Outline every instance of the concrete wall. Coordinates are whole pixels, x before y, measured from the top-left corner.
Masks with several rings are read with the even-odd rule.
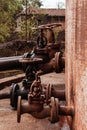
[[[73,130],[87,130],[87,0],[67,0],[66,14],[66,98],[68,106],[73,104],[75,108],[75,115],[73,121]]]

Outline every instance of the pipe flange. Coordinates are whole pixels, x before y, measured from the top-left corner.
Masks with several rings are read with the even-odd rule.
[[[50,97],[51,99],[51,85],[49,83],[48,86],[46,88],[46,102],[48,105],[49,102]]]
[[[59,119],[59,99],[57,98],[55,98],[55,102],[56,110],[56,121],[60,120]]]
[[[18,84],[14,84],[14,82],[11,86],[10,95],[11,96],[10,99],[10,105],[15,109],[17,109],[17,105],[18,99],[17,91],[19,90],[19,85]]]
[[[21,96],[18,97],[18,98],[17,111],[17,122],[19,123],[21,119]]]
[[[60,72],[60,64],[59,66],[60,62],[59,64],[60,60],[61,54],[60,52],[56,52],[55,55],[55,71],[56,73]]]
[[[51,97],[50,110],[50,119],[51,123],[54,123],[58,121],[58,105],[57,107],[58,103],[58,100],[56,98],[56,101],[54,97]]]

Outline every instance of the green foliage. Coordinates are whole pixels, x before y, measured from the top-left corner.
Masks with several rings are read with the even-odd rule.
[[[36,32],[37,34],[36,30],[33,29],[33,28],[38,26],[38,22],[36,17],[37,16],[33,15],[28,19],[27,20],[27,40],[35,40]],[[21,39],[26,39],[26,22],[24,19],[21,23],[21,31],[19,32],[21,37]]]
[[[29,6],[34,7],[39,7],[43,4],[42,3],[40,0],[0,0],[0,42],[3,42],[11,39],[11,38],[16,26],[16,16],[19,12],[23,10],[23,4],[24,6],[26,5],[26,1],[27,1],[28,8]],[[31,19],[27,21],[28,29],[30,31],[26,32],[28,33],[28,37],[32,37],[31,36],[32,33],[34,34],[35,31],[32,32],[32,28],[31,30],[31,28],[35,25],[37,24],[36,21],[33,23],[34,17],[33,15]],[[25,26],[24,28],[25,24],[24,26],[22,22],[22,31],[18,34],[23,36],[21,37],[23,37],[25,30]]]
[[[18,13],[22,10],[22,6],[20,4],[19,0],[0,0],[0,42],[2,42],[7,41],[10,37],[13,30],[15,26],[15,17],[17,14]]]
[[[34,7],[41,7],[42,6],[42,2],[39,0],[30,0],[30,5]]]
[[[43,2],[39,0],[21,0],[21,2],[25,7],[26,5],[26,1],[27,3],[27,4],[30,8],[30,6],[33,7],[40,7],[44,4],[41,3]]]
[[[38,25],[38,20],[37,22],[38,15],[34,15],[34,14],[28,17],[30,18],[27,18],[27,26],[26,23],[26,18],[23,19],[22,17],[21,26],[21,31],[19,33],[19,38],[24,39],[26,39],[26,27],[27,29],[27,40],[36,40],[37,31],[32,29],[33,27],[37,27]],[[27,8],[32,7],[33,8],[34,7],[38,8],[42,6],[42,2],[39,0],[21,0],[22,4],[26,7],[26,1],[27,3]]]
[[[4,40],[9,38],[10,34],[10,30],[8,26],[5,24],[0,24],[0,41],[3,42],[4,42]]]

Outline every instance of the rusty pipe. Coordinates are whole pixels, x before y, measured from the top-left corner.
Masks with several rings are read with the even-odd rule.
[[[59,99],[60,100],[65,100],[65,90],[58,90],[52,89],[51,96],[52,96]]]
[[[50,117],[51,114],[49,106],[45,106],[41,112],[38,112],[32,113],[30,114],[36,118],[41,119],[48,117]],[[58,106],[59,108],[59,112],[58,113],[59,115],[57,116],[62,115],[69,116],[73,116],[74,114],[74,110],[73,106]]]
[[[69,115],[67,116],[73,116],[75,112],[74,111],[74,107],[72,106],[59,106],[59,114],[62,115],[67,115],[65,116]]]
[[[53,89],[51,90],[51,95],[50,96],[52,97],[52,96],[56,98],[59,98],[59,100],[65,100],[65,90],[55,90],[55,89]],[[16,91],[16,93],[13,94],[16,94],[17,96],[25,96],[28,95],[29,92],[29,90],[27,89],[26,90],[22,90],[20,89]],[[12,95],[11,95],[11,92],[6,92],[6,93],[0,93],[0,99],[6,99],[6,98],[10,98]],[[46,91],[44,91],[44,94],[46,94]],[[49,90],[48,90],[49,91]],[[49,92],[48,93],[49,93]]]
[[[37,55],[39,56],[36,55],[32,58],[42,58],[42,61],[44,62],[39,62],[38,65],[38,69],[43,71],[44,74],[50,72],[54,71],[55,70],[61,66],[64,66],[65,62],[65,60],[62,61],[60,66],[59,62],[57,61],[58,59],[57,57],[55,61],[54,58],[52,59],[49,58],[47,54],[47,56]],[[22,64],[20,61],[23,59],[24,55],[20,56],[18,56],[8,57],[0,58],[0,71],[6,70],[19,68],[20,69],[24,68],[23,64],[25,63]],[[25,65],[26,67],[26,62]],[[56,63],[56,67],[55,65]]]
[[[65,100],[65,90],[58,90],[54,89],[53,85],[48,84],[48,85],[45,89],[44,93],[46,97],[46,103],[49,104],[49,102],[51,98],[51,97],[58,98],[60,100]]]
[[[19,89],[19,91],[18,89],[16,95],[19,96],[23,96],[21,97],[28,95],[29,91],[29,89],[25,90],[23,90]]]

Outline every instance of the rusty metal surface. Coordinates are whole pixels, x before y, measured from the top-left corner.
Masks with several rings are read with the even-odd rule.
[[[37,28],[32,28],[37,30],[40,29],[45,29],[54,28],[58,26],[58,27],[62,26],[62,23],[49,23],[51,24],[46,24],[38,26]]]
[[[36,80],[31,84],[30,89],[30,90],[27,96],[28,96],[28,99],[26,103],[22,103],[21,98],[21,96],[18,97],[17,113],[17,121],[20,122],[21,118],[21,114],[27,113],[31,114],[29,113],[34,113],[34,112],[38,113],[42,111],[43,110],[44,98],[45,96],[43,94],[41,82],[37,80]]]
[[[57,98],[55,98],[55,94],[53,98],[52,96],[52,94],[53,88],[49,85],[48,85],[46,93],[46,98],[45,95],[45,90],[43,94],[43,91],[41,81],[36,80],[31,84],[30,89],[28,96],[28,101],[27,101],[24,103],[22,103],[21,96],[18,97],[17,113],[17,122],[19,123],[21,119],[21,115],[25,113],[32,114],[34,117],[34,112],[35,114],[35,117],[39,118],[38,117],[42,119],[42,118],[50,116],[49,117],[51,118],[49,118],[52,124],[53,123],[58,122],[59,118],[59,114],[60,115],[73,116],[74,114],[74,105],[73,107],[69,106],[64,106],[66,105],[61,106],[58,98],[58,91],[57,93],[55,89],[55,91]],[[48,110],[46,108],[47,106],[48,108]],[[48,111],[46,112],[45,112],[46,110]],[[37,113],[38,116],[36,116]],[[44,104],[45,102],[45,106]]]
[[[75,108],[75,115],[73,121],[73,130],[83,130],[87,129],[87,108],[87,0],[76,0],[78,1],[71,0],[73,1],[69,0],[67,1],[66,16],[66,53],[66,97],[68,105],[70,105],[74,104]]]

